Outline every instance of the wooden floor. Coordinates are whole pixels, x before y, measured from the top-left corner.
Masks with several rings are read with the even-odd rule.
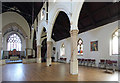
[[[104,69],[100,69],[94,68],[89,67],[79,66],[79,74],[77,75],[70,75],[69,70],[69,64],[59,63],[53,63],[52,66],[48,67],[44,66],[46,65],[45,63],[39,64],[38,63],[26,64],[19,63],[17,64],[7,64],[2,66],[2,81],[118,81],[118,72],[112,73],[114,74],[108,73],[103,72],[105,71]]]

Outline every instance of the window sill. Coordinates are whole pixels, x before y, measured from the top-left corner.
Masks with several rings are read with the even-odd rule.
[[[110,56],[120,56],[120,54],[113,54]]]
[[[82,55],[76,55],[79,56],[84,56]]]

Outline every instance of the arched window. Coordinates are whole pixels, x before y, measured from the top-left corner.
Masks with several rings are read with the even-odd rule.
[[[7,49],[8,51],[12,51],[14,49],[18,50],[16,51],[21,51],[21,41],[20,37],[16,34],[11,34],[13,35],[10,35],[7,41]]]
[[[112,36],[112,54],[115,55],[113,54],[118,54],[118,30],[114,32]]]
[[[78,41],[77,46],[78,44],[78,55],[84,56],[83,55],[83,40],[80,38]]]
[[[60,49],[60,56],[65,56],[65,47],[64,43],[63,43]]]

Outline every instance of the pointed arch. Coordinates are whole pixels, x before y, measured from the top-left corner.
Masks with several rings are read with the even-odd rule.
[[[48,23],[48,28],[49,26],[48,32],[47,39],[48,37],[47,41],[51,41],[51,38],[54,24],[55,24],[56,19],[58,16],[60,12],[64,12],[67,16],[70,22],[70,14],[68,13],[70,13],[66,7],[67,6],[61,5],[56,5],[51,11],[49,14],[49,19],[50,19]]]
[[[111,49],[112,51],[112,55],[118,55],[119,53],[119,49],[118,45],[119,47],[118,42],[119,39],[118,38],[119,34],[118,33],[120,29],[118,29],[114,31],[112,35],[112,44],[111,42],[112,46],[111,44],[112,49]]]
[[[18,36],[20,35],[18,35],[14,33],[14,34],[9,35],[9,37],[7,39],[7,50],[10,51],[14,50],[15,48],[17,51],[21,51],[22,49],[22,41],[20,37]]]
[[[54,25],[52,29],[51,37],[54,41],[58,41],[62,39],[70,37],[70,21],[66,13],[62,11],[60,11],[55,21]]]
[[[47,32],[48,32],[45,24],[47,23],[44,21],[43,20],[40,24],[39,26],[38,24],[38,28],[37,41],[37,46],[40,45],[41,45],[42,41],[41,43],[42,40],[41,39],[42,33],[45,28],[47,34]]]
[[[24,17],[19,14],[15,12],[5,12],[3,13],[2,14],[2,27],[3,25],[2,29],[4,29],[4,27],[5,27],[12,24],[16,24],[20,26],[21,26],[21,27],[25,33],[26,35],[27,33],[27,37],[30,38],[30,28],[28,23]]]

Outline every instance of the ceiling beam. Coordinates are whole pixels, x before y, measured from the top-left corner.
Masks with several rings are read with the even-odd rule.
[[[68,33],[70,33],[70,29],[69,31],[68,28],[64,26],[61,26],[64,24],[57,24],[56,22],[56,28],[58,26],[62,27],[59,29],[63,29],[61,30],[66,29],[64,30]],[[63,27],[64,27],[65,28],[63,28]],[[70,28],[70,27],[69,26],[69,28]]]
[[[118,3],[113,3],[111,2],[112,3],[104,6],[104,7],[100,8],[93,12],[92,12],[93,15],[92,15],[94,17],[94,16],[97,12],[101,11],[102,9],[104,9],[104,8],[106,9],[112,6],[118,4]],[[86,16],[81,19],[82,20],[85,19],[87,16]],[[108,2],[109,3],[109,2]],[[120,3],[120,2],[119,2]],[[88,7],[87,7],[88,8]],[[88,14],[89,15],[89,14]]]
[[[106,19],[98,22],[97,24],[96,22],[96,27],[92,26],[94,25],[86,27],[84,30],[85,31],[87,31],[101,26],[105,25],[107,22],[107,24],[115,21],[120,20],[120,15],[116,16],[109,18]]]
[[[92,22],[93,26],[97,27],[96,26],[96,23],[93,17],[93,11],[92,13],[87,5],[86,8],[85,7],[87,14],[88,12],[88,15]]]

